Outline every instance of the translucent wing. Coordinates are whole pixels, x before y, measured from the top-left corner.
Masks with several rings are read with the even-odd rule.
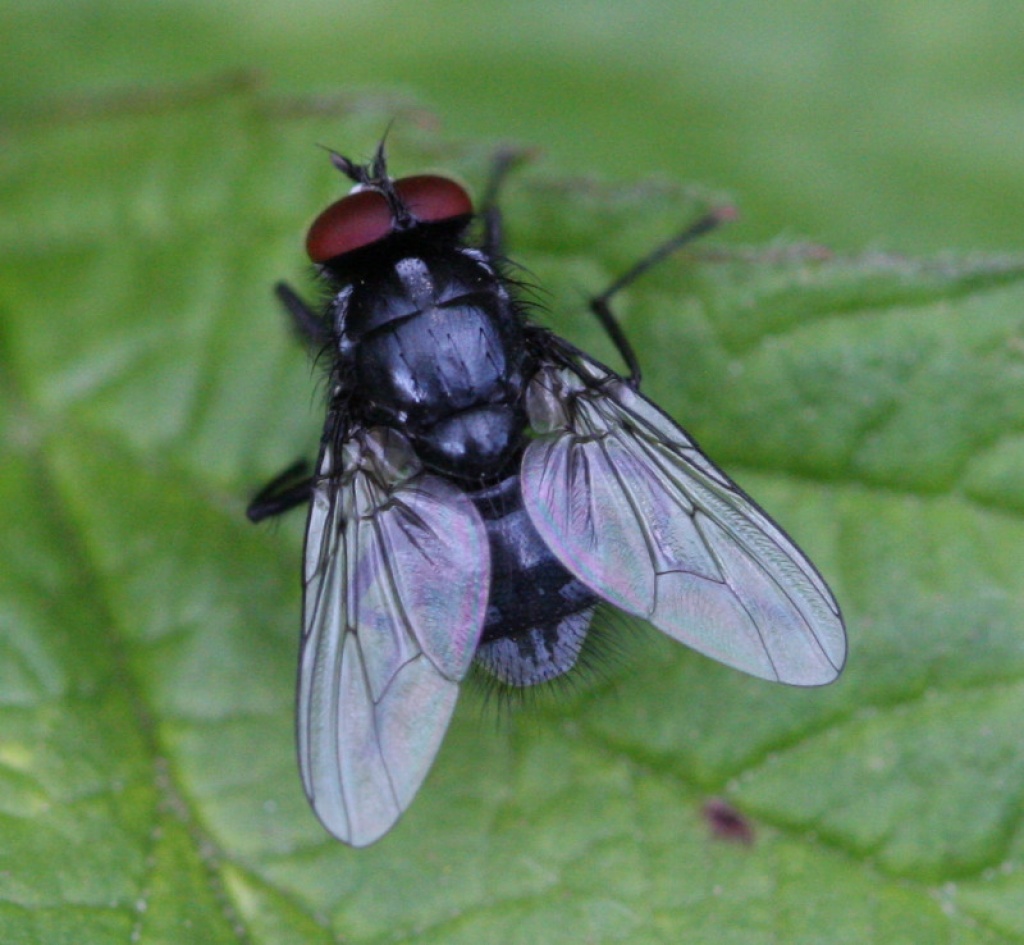
[[[825,684],[839,675],[845,659],[845,634],[838,605],[813,565],[773,521],[701,453],[688,435],[655,406],[597,364],[584,360],[579,367],[587,382],[565,368],[545,367],[532,382],[527,405],[531,421],[541,435],[527,447],[522,468],[522,492],[527,511],[547,545],[571,573],[603,598],[628,613],[641,616],[672,637],[717,660],[758,677],[805,686]]]
[[[434,476],[416,472],[411,452],[398,434],[374,431],[347,445],[342,471],[337,475],[331,447],[325,447],[311,503],[305,554],[304,632],[301,650],[298,699],[298,739],[300,766],[306,794],[322,823],[337,837],[355,846],[369,845],[389,830],[412,800],[433,762],[454,710],[459,684],[471,663],[485,617],[489,578],[489,554],[485,527],[471,502],[459,489]]]

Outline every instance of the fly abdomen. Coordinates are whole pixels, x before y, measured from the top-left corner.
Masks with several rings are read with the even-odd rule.
[[[487,529],[491,560],[491,581],[487,614],[476,657],[491,674],[506,684],[519,687],[534,685],[564,674],[577,662],[598,598],[564,568],[540,537],[523,506],[519,476],[514,474],[492,487],[470,494]]]

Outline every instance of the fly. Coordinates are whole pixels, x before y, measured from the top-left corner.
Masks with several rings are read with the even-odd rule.
[[[326,830],[352,846],[370,845],[390,830],[415,796],[441,745],[463,680],[473,662],[506,686],[527,687],[560,677],[576,664],[599,603],[636,616],[711,658],[758,677],[799,686],[823,685],[837,678],[846,657],[845,633],[838,605],[819,573],[783,531],[705,455],[676,423],[640,393],[640,366],[609,305],[613,296],[662,258],[718,224],[727,212],[714,210],[657,249],[590,304],[629,368],[622,376],[531,321],[502,260],[497,190],[511,162],[499,161],[478,216],[466,191],[452,179],[425,175],[392,179],[382,143],[366,166],[331,151],[331,161],[355,186],[316,218],[307,233],[307,253],[332,297],[318,313],[283,283],[275,290],[302,336],[328,353],[330,373],[326,423],[315,470],[294,466],[256,495],[247,512],[254,522],[308,503],[297,721],[300,766],[305,793]],[[483,239],[474,246],[466,232],[475,218],[483,220]]]

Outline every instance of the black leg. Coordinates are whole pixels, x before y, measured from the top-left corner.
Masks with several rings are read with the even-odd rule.
[[[254,523],[282,514],[308,502],[311,498],[313,478],[309,474],[309,466],[303,459],[289,467],[256,494],[247,508],[247,516]],[[283,282],[275,284],[274,291],[288,313],[294,330],[307,345],[320,349],[330,338],[331,334],[329,328],[318,314],[310,308],[290,286]]]
[[[247,509],[247,517],[254,523],[282,514],[309,501],[312,494],[312,477],[308,475],[309,466],[303,459],[295,463],[270,482],[254,496]]]
[[[275,285],[274,290],[277,297],[284,306],[290,317],[294,328],[304,342],[318,348],[325,344],[330,338],[330,330],[320,315],[311,309],[292,288],[285,283],[281,282]]]
[[[589,307],[607,333],[626,364],[629,373],[625,380],[633,390],[638,389],[641,381],[641,369],[635,353],[610,307],[612,297],[628,286],[654,266],[685,245],[717,227],[721,223],[733,218],[735,214],[733,207],[724,207],[711,211],[656,248],[615,281],[604,291],[590,300]]]
[[[483,251],[489,255],[501,257],[503,253],[503,235],[502,216],[498,203],[499,193],[509,173],[525,156],[524,152],[503,149],[495,155],[490,176],[481,200],[479,213],[484,222]]]

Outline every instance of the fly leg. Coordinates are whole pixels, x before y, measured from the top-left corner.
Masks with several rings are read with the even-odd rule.
[[[629,373],[624,379],[633,390],[638,390],[641,380],[641,370],[635,351],[625,335],[610,306],[612,297],[641,277],[649,270],[685,245],[714,229],[722,223],[735,217],[735,209],[727,206],[712,210],[657,247],[616,280],[604,291],[590,299],[589,307],[607,333],[626,365]]]
[[[489,177],[483,193],[479,214],[483,221],[484,230],[482,250],[490,256],[499,258],[503,256],[504,239],[502,214],[498,204],[498,196],[510,171],[527,156],[524,152],[510,149],[502,149],[495,155]]]
[[[309,464],[304,460],[299,460],[282,472],[256,494],[247,508],[247,516],[254,523],[282,514],[309,501],[312,493],[312,478],[309,474]],[[322,317],[307,305],[287,283],[281,282],[274,286],[275,294],[286,310],[294,331],[307,346],[318,350],[330,340],[330,332]]]
[[[254,496],[247,509],[246,513],[251,522],[257,523],[271,517],[280,515],[308,502],[311,498],[313,480],[309,473],[309,465],[305,460],[298,460],[270,482]]]
[[[308,306],[306,302],[286,283],[280,282],[273,287],[275,294],[288,313],[292,326],[302,341],[312,348],[318,349],[329,341],[331,334],[328,326],[320,315]]]

